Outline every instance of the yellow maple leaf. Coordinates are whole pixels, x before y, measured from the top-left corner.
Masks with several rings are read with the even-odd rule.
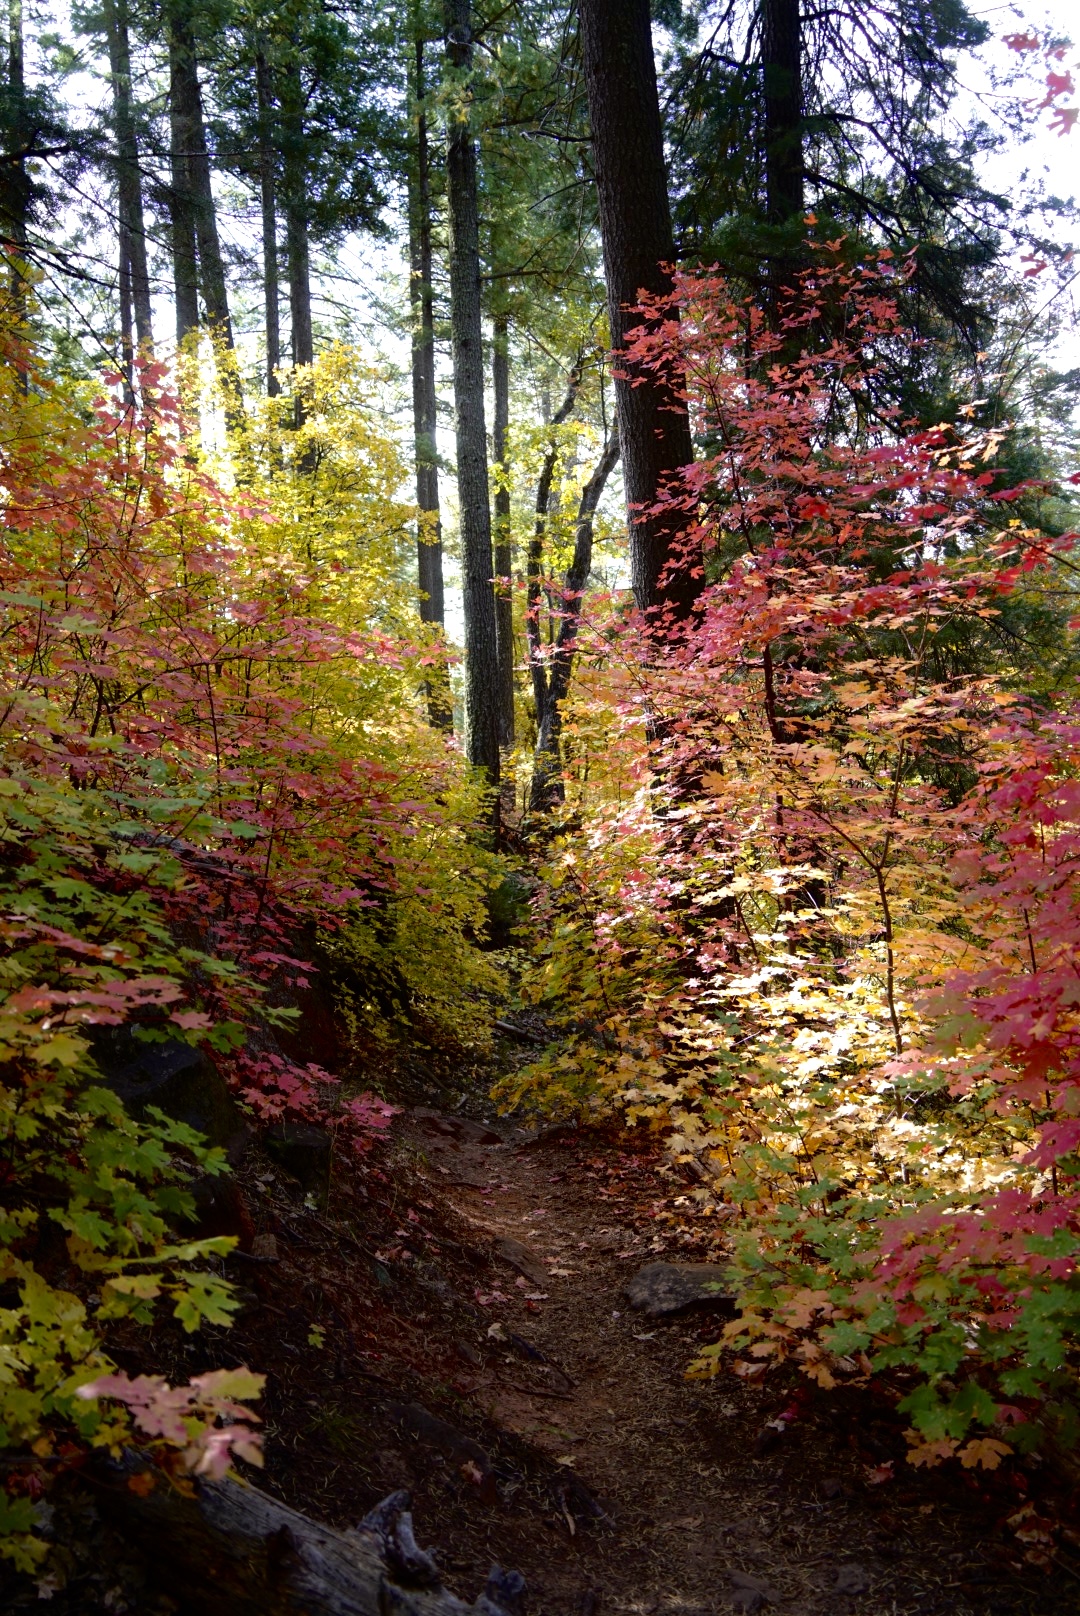
[[[958,1454],[961,1464],[966,1468],[981,1467],[990,1470],[996,1470],[1005,1458],[1011,1456],[1013,1450],[1006,1444],[993,1438],[986,1437],[970,1440]]]

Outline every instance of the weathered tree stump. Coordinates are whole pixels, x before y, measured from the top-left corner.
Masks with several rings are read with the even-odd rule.
[[[443,1588],[436,1561],[415,1543],[407,1492],[391,1494],[356,1527],[341,1532],[316,1522],[256,1488],[232,1479],[196,1482],[192,1491],[182,1490],[132,1456],[108,1467],[98,1499],[100,1511],[146,1556],[151,1576],[160,1586],[206,1616],[389,1616],[521,1616],[524,1582],[519,1574],[493,1567],[484,1591],[471,1607]],[[133,1491],[127,1483],[139,1472],[153,1476],[156,1484],[149,1492]]]

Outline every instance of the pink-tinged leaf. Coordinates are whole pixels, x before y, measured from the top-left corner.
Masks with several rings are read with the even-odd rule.
[[[186,1031],[205,1030],[213,1025],[213,1019],[205,1012],[193,1010],[173,1012],[170,1017],[171,1021]]]

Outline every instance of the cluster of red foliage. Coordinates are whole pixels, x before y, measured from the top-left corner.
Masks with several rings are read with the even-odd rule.
[[[1074,534],[1049,538],[1013,514],[1055,491],[1010,485],[998,466],[1006,430],[947,425],[914,431],[887,402],[892,355],[909,342],[890,294],[905,271],[887,256],[854,266],[826,243],[776,325],[713,273],[675,273],[671,300],[649,303],[623,357],[629,371],[681,389],[702,455],[666,487],[658,507],[685,540],[672,565],[694,569],[702,585],[690,620],[603,628],[621,675],[606,686],[622,734],[647,732],[654,849],[609,886],[578,858],[573,881],[587,884],[589,972],[618,986],[618,1016],[599,1015],[608,1051],[579,1055],[637,1116],[667,1114],[677,1123],[676,1146],[712,1163],[718,1192],[749,1230],[738,1251],[745,1313],[730,1338],[761,1358],[793,1356],[824,1383],[878,1369],[918,1373],[906,1404],[924,1438],[951,1452],[972,1420],[991,1425],[1042,1419],[1080,1345],[1073,1295],[1080,1264],[1080,883],[1080,707],[1071,676],[1049,689],[1045,668],[1016,664],[1008,624],[1050,613],[1044,583],[1066,594]],[[623,791],[616,814],[623,837],[631,830]],[[1060,646],[1071,628],[1055,605]],[[561,905],[585,906],[577,888]]]
[[[137,890],[157,899],[178,943],[218,962],[188,975],[170,1020],[187,1033],[214,1032],[224,1062],[246,1026],[275,1019],[272,998],[307,982],[313,969],[304,946],[361,908],[378,908],[394,890],[397,848],[439,813],[435,790],[425,794],[321,720],[331,684],[400,665],[411,649],[378,633],[346,630],[311,611],[311,581],[274,536],[274,514],[224,490],[187,455],[179,403],[161,366],[142,367],[139,408],[105,394],[86,412],[33,367],[33,356],[21,349],[6,374],[22,378],[0,472],[4,503],[0,582],[5,604],[0,725],[5,767],[100,797],[111,816],[106,835],[127,850],[122,869],[98,872],[119,899]],[[259,1114],[329,1115],[361,1145],[391,1114],[369,1098],[343,1105],[330,1102],[327,1073],[254,1052],[233,1062],[232,1075]],[[253,527],[270,537],[261,547],[251,544]]]
[[[1042,56],[1045,68],[1045,92],[1041,101],[1034,101],[1029,105],[1037,113],[1049,109],[1051,114],[1049,128],[1059,135],[1069,134],[1076,124],[1080,111],[1076,108],[1061,105],[1062,100],[1075,95],[1075,84],[1070,69],[1064,64],[1070,48],[1069,42],[1064,40],[1043,40],[1029,29],[1026,33],[1015,33],[1004,37],[1004,43],[1020,56]]]

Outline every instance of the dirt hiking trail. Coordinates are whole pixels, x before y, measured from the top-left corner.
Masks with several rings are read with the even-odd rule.
[[[282,1241],[269,1181],[263,1226],[278,1226],[282,1262],[259,1275],[263,1291],[314,1305],[340,1344],[328,1382],[307,1387],[308,1425],[294,1421],[297,1369],[287,1361],[296,1333],[276,1333],[278,1367],[271,1367],[268,1480],[289,1500],[340,1525],[354,1521],[390,1489],[410,1488],[419,1540],[437,1554],[451,1589],[472,1600],[493,1561],[524,1572],[532,1616],[692,1616],[773,1610],[781,1616],[974,1616],[1000,1612],[1043,1616],[1080,1610],[1080,1580],[1065,1562],[1049,1573],[1024,1564],[1016,1535],[1003,1524],[1026,1500],[978,1475],[915,1472],[899,1461],[904,1449],[896,1416],[868,1393],[815,1393],[801,1376],[770,1375],[750,1386],[728,1372],[705,1384],[685,1379],[697,1347],[716,1338],[725,1314],[713,1303],[657,1319],[632,1310],[622,1292],[629,1277],[650,1261],[696,1262],[719,1250],[715,1220],[695,1215],[689,1188],[654,1149],[632,1150],[629,1139],[547,1129],[531,1140],[519,1128],[416,1107],[400,1117],[382,1191],[361,1208],[338,1205],[320,1228],[382,1224],[386,1234],[362,1262],[359,1247]],[[262,1330],[249,1359],[266,1367],[269,1344]],[[365,1294],[341,1286],[342,1259]]]
[[[685,1368],[729,1316],[717,1295],[677,1313],[654,1318],[629,1306],[625,1286],[648,1263],[697,1264],[722,1256],[724,1229],[655,1144],[620,1131],[524,1130],[510,1121],[463,1115],[452,1093],[427,1090],[395,1119],[393,1134],[356,1168],[341,1164],[325,1201],[318,1161],[250,1145],[230,1182],[230,1229],[241,1241],[224,1266],[244,1305],[232,1327],[188,1337],[177,1327],[124,1325],[113,1346],[118,1364],[183,1380],[208,1368],[248,1364],[265,1373],[266,1469],[250,1479],[318,1521],[347,1529],[396,1489],[409,1489],[418,1543],[436,1555],[447,1589],[473,1602],[495,1563],[527,1579],[526,1616],[1025,1616],[1075,1616],[1080,1610],[1080,1568],[1061,1484],[1043,1485],[1040,1468],[994,1474],[907,1467],[901,1423],[883,1393],[816,1391],[798,1372],[772,1369],[754,1384],[725,1371],[709,1382],[687,1380]],[[115,1536],[90,1497],[77,1491],[56,1511],[55,1538],[71,1574],[49,1607],[55,1616],[205,1616],[205,1599],[184,1591],[182,1572]],[[1054,1539],[1058,1555],[1049,1571],[1024,1561]],[[31,1584],[10,1608],[42,1608]]]

